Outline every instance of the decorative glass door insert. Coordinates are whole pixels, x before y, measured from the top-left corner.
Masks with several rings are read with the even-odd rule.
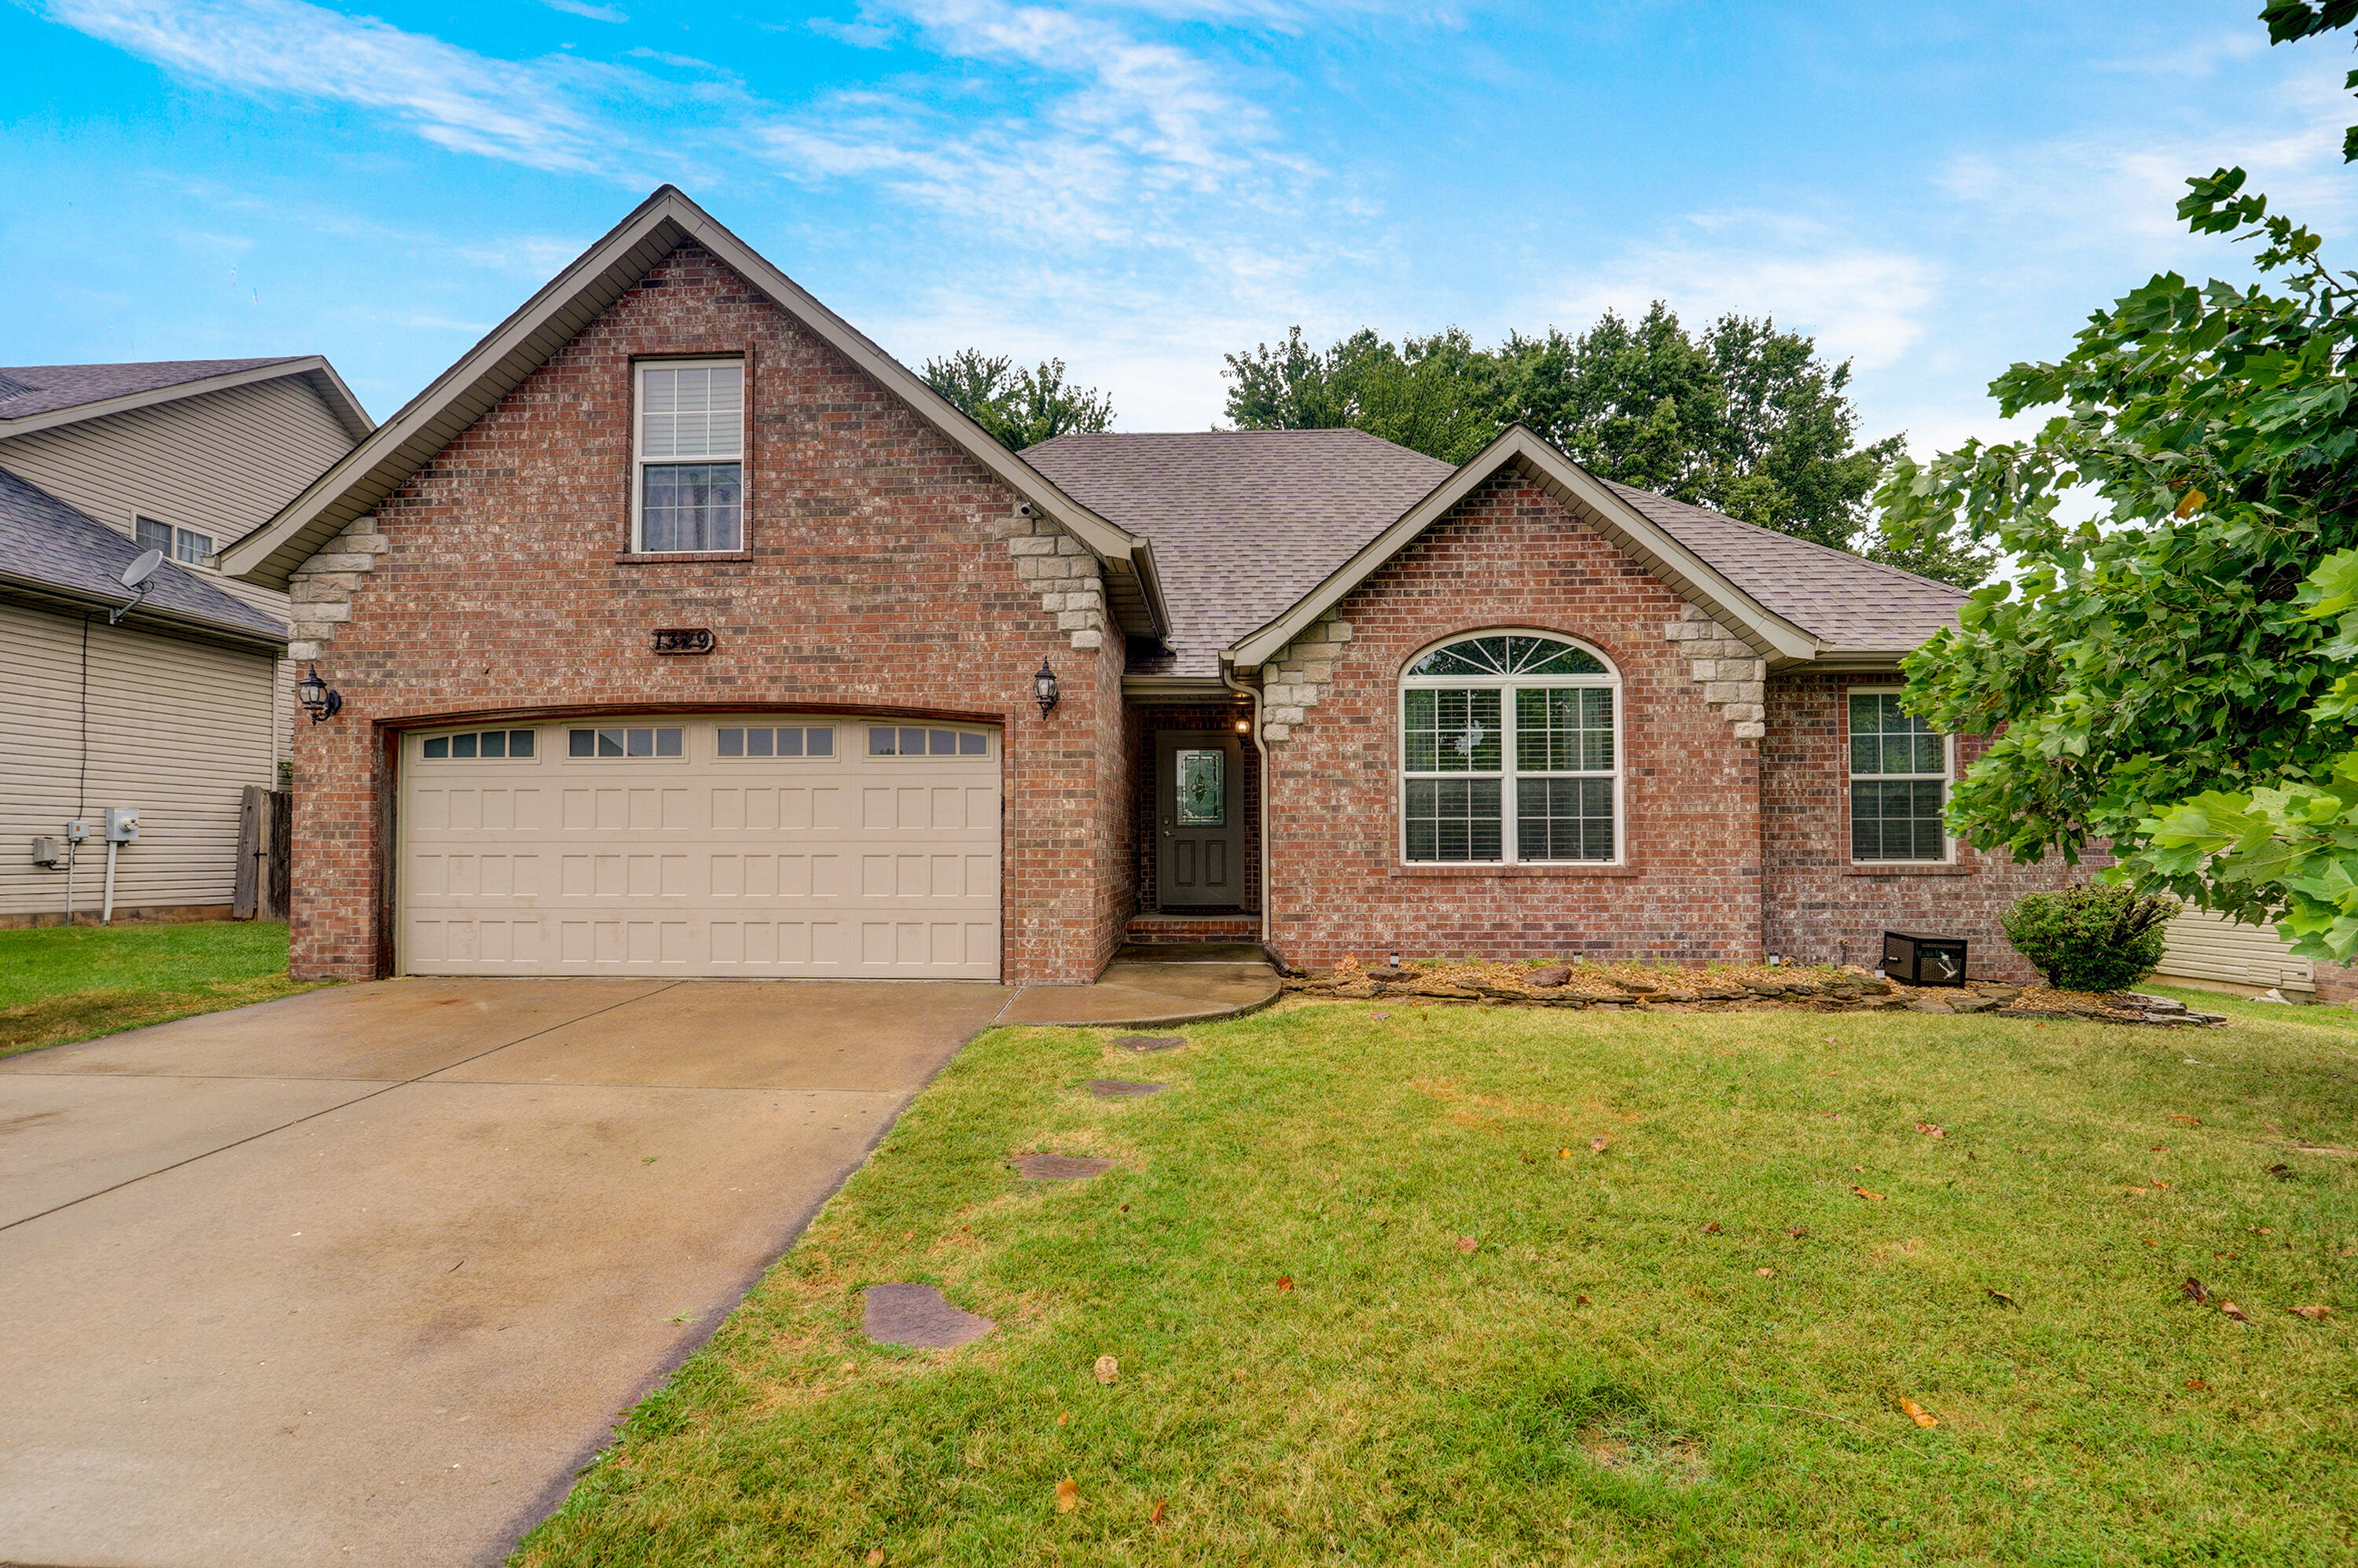
[[[1182,748],[1174,752],[1177,819],[1180,827],[1222,827],[1226,817],[1225,753],[1222,750]]]

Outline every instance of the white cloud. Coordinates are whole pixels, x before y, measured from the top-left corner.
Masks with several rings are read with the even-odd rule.
[[[1929,314],[1940,297],[1941,271],[1923,256],[1848,242],[1816,225],[1769,213],[1708,214],[1688,221],[1692,232],[1628,251],[1591,276],[1573,281],[1555,305],[1557,320],[1570,329],[1611,308],[1627,317],[1641,313],[1657,298],[1665,300],[1693,330],[1725,313],[1773,317],[1781,327],[1814,336],[1821,354],[1870,370],[1896,363],[1924,336]]]
[[[583,103],[591,85],[614,86],[620,72],[560,59],[537,62],[503,62],[367,17],[353,17],[298,0],[49,0],[50,17],[174,70],[259,95],[333,100],[392,113],[436,145],[550,170],[615,173],[618,134]]]
[[[543,4],[555,10],[585,18],[615,24],[629,23],[629,16],[611,5],[587,3],[587,0],[542,0]]]

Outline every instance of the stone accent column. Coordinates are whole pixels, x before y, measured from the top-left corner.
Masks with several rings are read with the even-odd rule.
[[[1732,734],[1738,740],[1758,741],[1765,735],[1765,685],[1768,664],[1747,642],[1715,622],[1700,607],[1686,605],[1680,619],[1664,627],[1667,640],[1682,644],[1691,665],[1692,678],[1702,687],[1704,698],[1732,727]]]
[[[291,662],[308,662],[320,658],[324,645],[332,641],[340,625],[350,618],[352,595],[390,545],[377,530],[373,515],[355,520],[293,573],[289,593],[290,641],[287,656]]]
[[[1354,634],[1350,624],[1338,619],[1336,611],[1329,609],[1262,669],[1262,739],[1275,742],[1286,741],[1294,726],[1306,722],[1308,708],[1316,705],[1333,680],[1335,665],[1346,653]]]
[[[1069,633],[1071,648],[1092,652],[1105,645],[1105,598],[1100,567],[1086,547],[1052,520],[1036,514],[1028,503],[1019,503],[997,528],[1016,565],[1018,575],[1038,593],[1043,610],[1055,616],[1058,630]]]

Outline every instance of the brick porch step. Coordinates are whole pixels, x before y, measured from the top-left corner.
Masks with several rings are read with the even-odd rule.
[[[1163,914],[1134,914],[1126,925],[1125,940],[1131,944],[1239,942],[1257,942],[1260,935],[1260,918],[1251,914],[1185,916]]]

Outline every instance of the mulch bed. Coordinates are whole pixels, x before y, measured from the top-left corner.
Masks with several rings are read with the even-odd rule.
[[[1398,968],[1347,959],[1332,968],[1286,979],[1287,992],[1303,997],[1360,1000],[1394,997],[1420,1002],[1617,1010],[1691,1011],[1779,1010],[1851,1012],[1889,1010],[2082,1021],[2161,1027],[2216,1027],[2227,1022],[2223,1015],[2193,1011],[2176,1001],[2128,992],[2098,994],[1979,980],[1959,987],[1906,987],[1853,967],[1686,966],[1605,963],[1517,964],[1479,961],[1422,961]]]

